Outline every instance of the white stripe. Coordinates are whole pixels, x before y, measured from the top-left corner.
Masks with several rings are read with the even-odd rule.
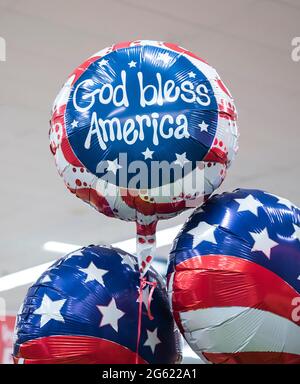
[[[170,307],[172,312],[173,308],[172,310],[173,307],[172,304],[173,288],[173,284],[175,272],[170,273],[169,282],[167,286],[167,291]]]
[[[193,350],[200,356],[202,352],[221,353],[250,352],[283,352],[295,354],[300,354],[300,327],[291,321],[273,313],[253,308],[243,307],[223,307],[219,308],[208,308],[185,312],[180,313],[181,322],[185,333],[185,338]]]

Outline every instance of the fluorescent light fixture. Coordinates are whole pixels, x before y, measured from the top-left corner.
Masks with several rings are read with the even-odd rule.
[[[182,227],[183,226],[179,225],[173,227],[161,230],[156,233],[156,244],[157,248],[159,248],[170,245]],[[83,246],[66,243],[53,241],[48,241],[43,245],[43,249],[47,251],[59,253],[67,253],[72,252]],[[130,253],[135,253],[136,247],[136,241],[135,237],[130,239],[118,242],[112,244],[113,247],[120,248]]]
[[[55,252],[60,253],[70,253],[82,247],[79,245],[67,243],[52,241],[48,241],[43,245],[43,249],[47,251]]]
[[[56,261],[51,262],[45,263],[40,265],[19,271],[5,276],[0,278],[0,292],[6,291],[15,288],[32,283],[48,268]]]
[[[55,262],[55,259],[53,261],[22,270],[2,277],[0,279],[0,292],[6,291],[12,289],[32,283],[37,280],[39,276]],[[182,226],[176,226],[158,231],[156,235],[157,243],[157,248],[159,248],[170,245]],[[43,249],[47,251],[64,254],[72,252],[82,247],[81,245],[71,244],[62,242],[48,241],[43,245]],[[134,253],[136,248],[136,238],[132,238],[124,241],[117,242],[111,245],[114,247],[120,248],[130,253]]]
[[[173,227],[158,231],[157,234],[157,248],[160,248],[166,246],[171,245],[173,241],[182,227],[182,225],[178,225]]]

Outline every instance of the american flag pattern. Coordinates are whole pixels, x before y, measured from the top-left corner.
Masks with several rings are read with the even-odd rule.
[[[288,200],[260,190],[237,189],[233,192],[214,196],[192,214],[177,237],[171,252],[168,271],[169,295],[176,321],[183,335],[195,352],[205,360],[214,363],[300,363],[300,210]]]
[[[55,158],[56,166],[68,189],[78,197],[106,215],[137,223],[137,252],[141,272],[145,274],[151,263],[155,249],[155,238],[156,224],[158,220],[171,218],[191,206],[199,206],[225,179],[227,169],[233,160],[238,148],[237,142],[238,134],[236,122],[237,114],[232,96],[215,70],[203,60],[187,50],[172,43],[142,40],[116,44],[101,50],[87,60],[71,74],[54,102],[50,124],[50,148]],[[189,140],[165,139],[157,149],[146,140],[127,147],[121,140],[113,142],[106,150],[100,150],[93,144],[90,151],[83,151],[83,140],[81,134],[87,128],[84,119],[89,113],[75,114],[70,102],[75,88],[83,78],[98,84],[112,84],[120,74],[121,70],[126,70],[130,74],[141,70],[147,73],[158,71],[175,79],[180,85],[187,81],[192,81],[195,88],[200,81],[209,89],[209,94],[213,102],[210,107],[201,108],[192,104],[189,114]],[[170,186],[174,187],[174,192],[167,196],[158,195],[155,188],[133,190],[121,185],[111,185],[100,178],[96,168],[99,159],[108,160],[118,175],[119,169],[116,159],[119,152],[126,152],[131,160],[145,160],[148,165],[154,160],[184,163],[188,161],[202,161],[202,168],[193,168],[193,173],[204,173],[204,183],[203,190],[196,194],[189,189],[187,180],[170,181]],[[170,113],[179,113],[183,108],[183,104],[174,104]],[[107,111],[108,115],[122,115],[123,111]],[[146,114],[156,113],[158,106],[146,110]],[[137,109],[129,109],[129,114],[136,115],[142,112]],[[84,94],[90,88],[85,85],[78,89]],[[103,115],[106,105],[102,104],[100,110]],[[110,195],[109,189],[116,191]]]
[[[82,363],[93,364],[109,363],[173,363],[180,359],[180,351],[174,326],[174,322],[169,306],[165,284],[160,275],[151,268],[146,275],[148,280],[157,282],[151,302],[151,312],[154,319],[150,320],[147,314],[149,288],[145,287],[143,294],[141,334],[138,351],[136,352],[139,301],[138,303],[139,273],[136,258],[118,249],[100,246],[89,246],[72,253],[59,260],[48,269],[29,290],[18,314],[15,333],[14,356],[15,363],[24,364],[53,363]]]

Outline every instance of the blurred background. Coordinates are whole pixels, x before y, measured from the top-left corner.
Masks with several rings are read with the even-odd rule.
[[[52,261],[79,245],[98,243],[118,244],[126,248],[131,247],[135,232],[135,225],[101,215],[68,192],[57,172],[49,149],[48,136],[50,109],[55,96],[71,71],[93,53],[115,42],[142,39],[171,41],[194,52],[215,67],[235,98],[239,114],[240,152],[219,192],[240,187],[261,188],[289,199],[300,206],[299,149],[300,61],[292,55],[294,38],[300,35],[300,0],[294,0],[162,0],[71,0],[0,0],[0,45],[7,50],[0,54],[0,127],[1,131],[0,150],[1,167],[0,234],[0,298],[6,306],[7,317],[0,321],[0,361],[8,362],[10,358],[14,317],[34,276],[44,268],[38,266]],[[163,274],[170,247],[172,228],[183,223],[191,212],[187,212],[174,219],[159,223],[158,230],[171,229],[161,233],[162,245],[158,250],[157,266]],[[196,357],[185,347],[185,362],[197,362]]]

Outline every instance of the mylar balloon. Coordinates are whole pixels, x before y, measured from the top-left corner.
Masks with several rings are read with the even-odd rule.
[[[98,246],[89,246],[62,258],[46,271],[30,289],[18,314],[16,328],[16,339],[14,347],[14,359],[16,363],[34,364],[51,363],[86,363],[90,364],[103,363],[174,363],[181,359],[172,315],[169,306],[166,289],[162,278],[151,268],[147,274],[148,283],[139,296],[138,288],[140,276],[136,258],[118,249]]]
[[[171,254],[169,268],[169,287],[173,310],[177,322],[188,343],[197,354],[214,363],[300,363],[300,210],[289,201],[263,191],[239,189],[233,192],[214,196],[192,215],[175,241]]]
[[[173,44],[153,41],[135,41],[117,44],[104,49],[88,59],[71,74],[55,101],[52,113],[50,133],[50,145],[59,173],[70,191],[105,215],[137,222],[137,251],[141,272],[145,273],[154,255],[156,226],[157,220],[170,218],[187,208],[197,206],[221,184],[237,150],[237,140],[236,111],[232,97],[215,70],[203,60],[186,50]]]

